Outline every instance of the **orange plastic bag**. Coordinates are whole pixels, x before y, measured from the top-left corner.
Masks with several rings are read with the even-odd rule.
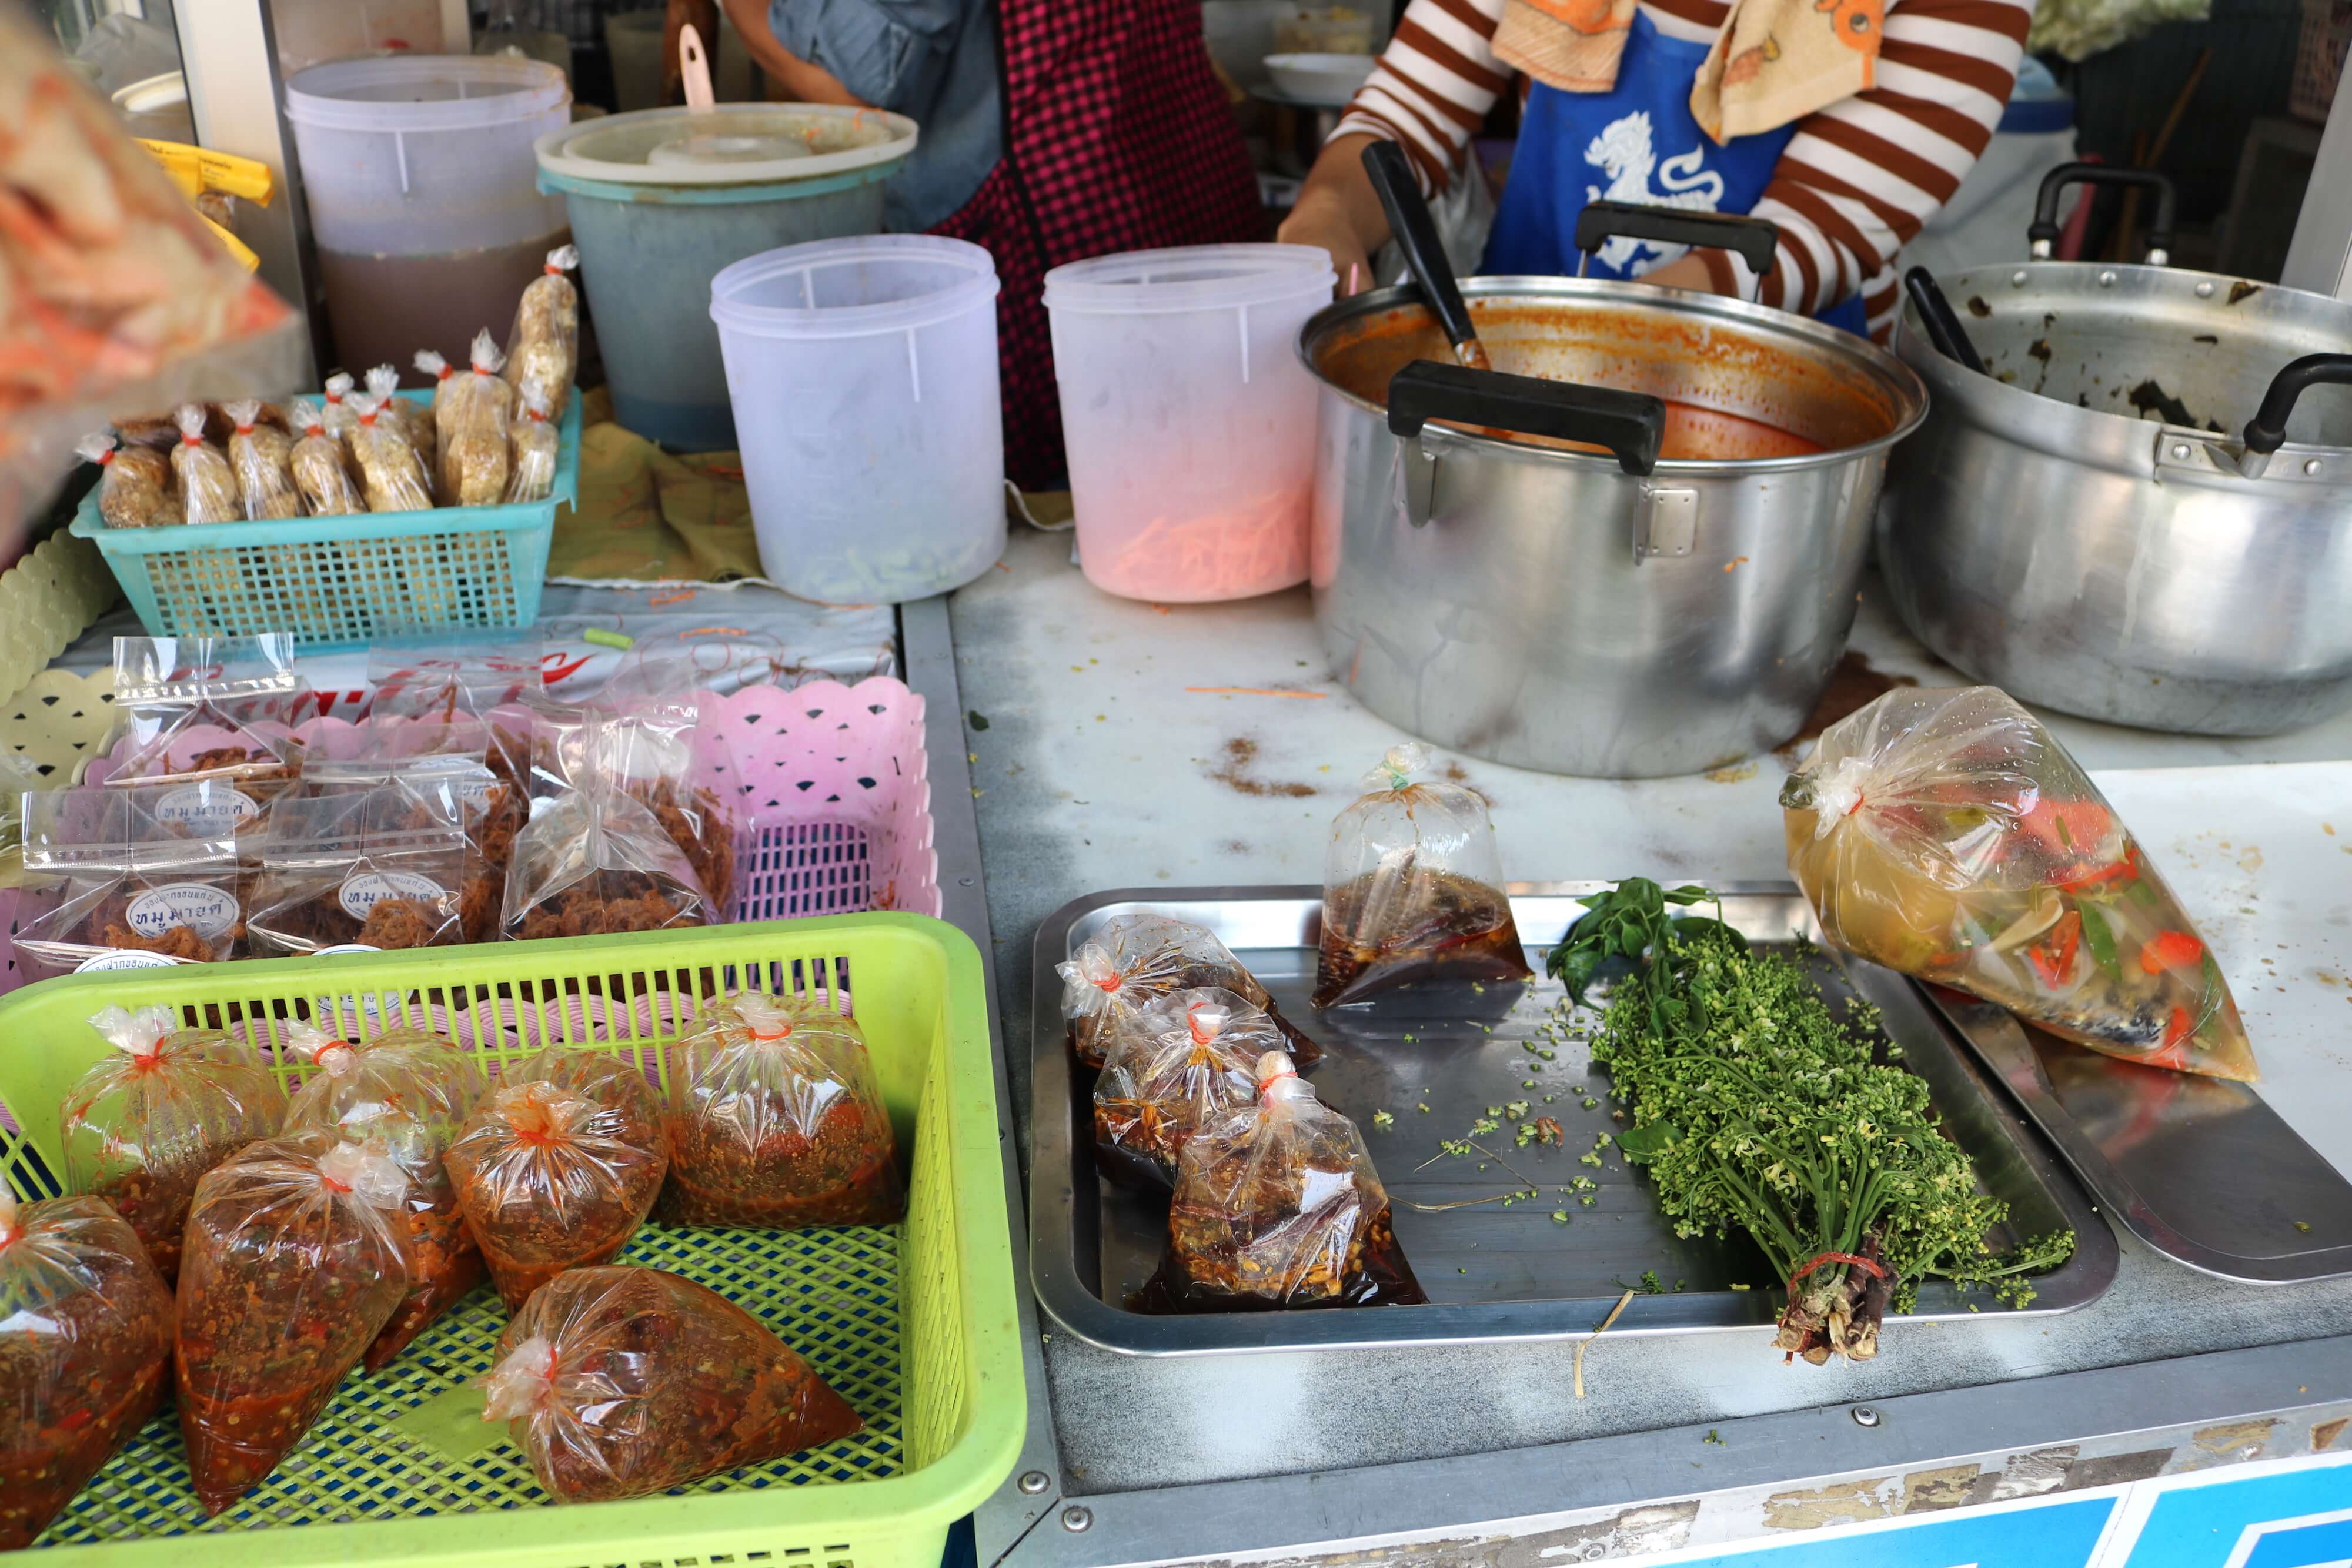
[[[2252,1082],[2259,1073],[2222,971],[2177,899],[2087,776],[2035,717],[1997,687],[1894,690],[1831,727],[1780,793],[1790,863],[1832,944],[1884,966],[1980,997],[2053,1033],[2123,1060]]]
[[[714,1291],[670,1272],[637,1267],[596,1267],[572,1270],[536,1293],[509,1325],[487,1377],[484,1419],[508,1421],[512,1440],[528,1457],[542,1486],[560,1502],[596,1501],[646,1495],[836,1440],[863,1429],[858,1414],[768,1328]]]

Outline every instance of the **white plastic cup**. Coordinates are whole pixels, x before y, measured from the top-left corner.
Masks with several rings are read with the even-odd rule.
[[[1062,266],[1046,274],[1045,286],[1082,570],[1093,584],[1116,595],[1164,602],[1250,598],[1307,581],[1318,407],[1316,384],[1298,360],[1296,345],[1303,323],[1331,300],[1336,279],[1327,253],[1314,246],[1227,244],[1135,252]]]
[[[947,591],[984,573],[1003,552],[1006,530],[995,302],[1000,287],[989,252],[967,242],[931,235],[885,235],[810,242],[768,252],[731,265],[712,278],[710,317],[717,323],[763,574],[795,595],[827,603],[898,602]]]

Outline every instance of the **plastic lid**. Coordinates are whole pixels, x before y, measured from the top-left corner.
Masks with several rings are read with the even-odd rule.
[[[1123,314],[1174,312],[1246,306],[1293,298],[1320,288],[1327,296],[1337,281],[1328,253],[1317,246],[1267,243],[1183,246],[1124,253],[1056,267],[1045,277],[1045,302],[1048,308]]]
[[[761,254],[724,268],[712,278],[710,315],[722,327],[780,339],[845,338],[912,329],[957,317],[996,297],[999,287],[992,256],[982,246],[940,235],[880,235],[811,242]]]
[[[541,167],[551,175],[623,184],[750,184],[797,181],[863,169],[905,158],[916,145],[919,131],[913,120],[884,111],[828,104],[719,104],[699,110],[672,107],[633,111],[565,128],[540,138],[536,149]]]
[[[550,64],[509,56],[401,56],[340,60],[299,71],[287,83],[287,117],[299,123],[339,130],[411,132],[479,129],[536,118],[568,102],[569,89],[562,71]]]

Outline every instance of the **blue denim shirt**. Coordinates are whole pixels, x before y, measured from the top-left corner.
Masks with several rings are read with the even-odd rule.
[[[885,225],[892,231],[920,232],[946,220],[971,197],[1002,152],[1002,92],[992,6],[986,0],[772,0],[769,23],[780,45],[793,55],[827,71],[860,99],[914,119],[921,130],[916,152],[886,189]]]

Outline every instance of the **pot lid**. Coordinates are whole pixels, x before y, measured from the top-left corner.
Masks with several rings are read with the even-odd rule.
[[[869,109],[813,104],[720,104],[707,109],[663,108],[614,115],[543,137],[536,147],[541,166],[552,174],[619,184],[695,185],[772,183],[850,172],[903,161],[919,138],[916,123],[903,116]]]

